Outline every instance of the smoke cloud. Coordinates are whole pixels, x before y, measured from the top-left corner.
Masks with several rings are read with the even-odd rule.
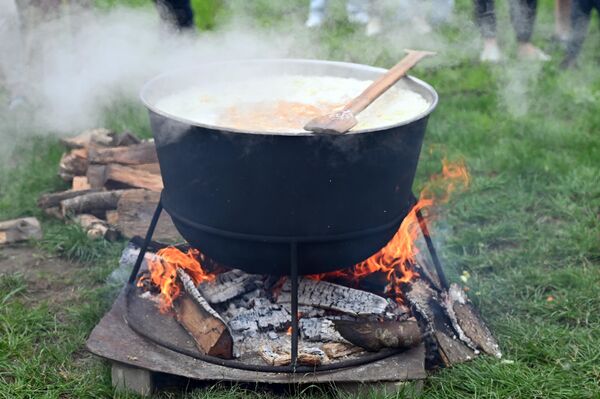
[[[425,34],[411,13],[423,13],[421,7],[399,7],[397,1],[381,0],[382,34],[375,37],[366,37],[362,28],[358,28],[343,40],[331,40],[329,30],[309,30],[302,25],[309,9],[307,5],[276,2],[272,4],[285,18],[273,21],[268,27],[258,25],[248,13],[251,2],[231,0],[227,3],[233,14],[225,23],[218,24],[217,30],[190,35],[175,35],[162,26],[155,8],[135,9],[119,8],[108,11],[88,10],[71,10],[50,21],[27,30],[25,37],[16,23],[16,11],[7,6],[13,0],[0,0],[0,80],[7,89],[0,97],[24,95],[29,105],[24,114],[0,107],[0,116],[8,122],[0,123],[0,151],[13,144],[18,132],[31,131],[37,134],[49,132],[72,134],[82,129],[96,127],[102,123],[103,111],[117,99],[127,99],[136,102],[140,87],[148,79],[163,71],[215,61],[238,59],[287,57],[332,59],[378,65],[389,65],[402,57],[404,48],[416,48],[437,51],[439,55],[425,62],[428,66],[445,67],[476,59],[480,44],[479,33],[472,23],[470,13],[454,13],[452,27],[459,30],[450,36],[434,31]],[[501,94],[507,98],[525,99],[527,83],[535,71],[505,87]],[[346,18],[343,2],[330,1],[336,19]],[[522,107],[516,107],[514,111],[521,112]]]

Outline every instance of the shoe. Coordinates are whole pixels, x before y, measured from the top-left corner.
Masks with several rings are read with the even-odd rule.
[[[305,26],[308,28],[317,28],[322,26],[324,22],[325,18],[323,14],[319,13],[310,13],[308,18],[306,22],[305,21]]]
[[[503,57],[501,52],[497,44],[486,44],[483,49],[479,57],[481,62],[496,63],[500,62]]]
[[[551,56],[546,53],[539,48],[529,43],[519,45],[518,54],[518,58],[522,60],[529,61],[537,61],[546,62],[551,60]]]

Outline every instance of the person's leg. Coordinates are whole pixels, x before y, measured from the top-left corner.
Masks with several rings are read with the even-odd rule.
[[[309,14],[306,22],[305,23],[306,27],[310,28],[319,27],[324,23],[327,4],[327,0],[311,0],[309,7]]]
[[[190,0],[155,0],[158,8],[159,14],[164,21],[175,29],[179,31],[193,30],[195,26],[194,21],[194,15],[191,6]]]
[[[565,57],[561,64],[562,67],[568,67],[573,66],[581,50],[588,29],[592,8],[594,5],[593,0],[573,0],[571,15],[571,33],[568,43]]]
[[[542,61],[546,61],[550,60],[550,56],[545,53],[540,49],[532,44],[531,42],[537,9],[537,0],[510,0],[510,9],[511,21],[517,37],[518,45],[518,56],[523,59]]]
[[[494,0],[474,0],[474,7],[475,21],[479,28],[482,36],[485,39],[496,39],[496,27],[495,4]]]
[[[495,5],[494,0],[474,0],[474,8],[475,22],[479,27],[483,40],[483,49],[480,55],[480,60],[487,62],[498,62],[503,58],[499,48],[496,37],[496,26]]]
[[[572,2],[572,0],[555,0],[555,36],[558,40],[563,41],[567,41],[570,31],[570,17]]]
[[[510,14],[512,23],[519,43],[527,43],[531,41],[537,8],[537,0],[510,0]]]

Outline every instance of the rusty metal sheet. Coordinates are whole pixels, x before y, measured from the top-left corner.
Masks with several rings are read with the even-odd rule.
[[[283,384],[296,383],[364,382],[402,381],[422,379],[426,377],[424,365],[425,351],[423,345],[385,359],[362,366],[339,370],[299,374],[277,373],[268,373],[242,370],[211,364],[167,349],[142,338],[129,328],[125,320],[125,289],[119,296],[111,309],[94,329],[87,342],[87,349],[100,357],[157,372],[176,375],[198,380],[279,383]],[[159,328],[166,326],[155,326]]]

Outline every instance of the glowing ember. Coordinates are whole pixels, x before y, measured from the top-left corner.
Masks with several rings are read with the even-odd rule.
[[[376,254],[351,268],[323,274],[314,275],[309,277],[322,280],[341,278],[357,282],[366,276],[376,272],[386,273],[388,283],[385,292],[397,301],[401,303],[401,284],[409,282],[419,274],[412,269],[419,251],[415,243],[420,230],[417,213],[430,208],[435,204],[447,201],[452,193],[459,187],[466,188],[469,183],[469,175],[463,162],[452,164],[443,159],[442,173],[434,175],[426,186],[421,192],[419,199],[403,221],[399,229],[390,242]],[[430,220],[433,212],[422,212],[423,216]]]
[[[211,281],[215,279],[215,275],[206,272],[202,267],[199,261],[200,255],[199,251],[194,249],[190,249],[185,253],[174,247],[168,247],[158,251],[155,257],[148,260],[148,266],[150,273],[150,277],[152,284],[160,289],[160,299],[159,308],[161,312],[165,312],[170,309],[174,300],[180,295],[180,286],[177,281],[177,268],[183,269],[192,279],[196,285],[204,281]],[[138,282],[138,287],[143,285],[142,278]]]

